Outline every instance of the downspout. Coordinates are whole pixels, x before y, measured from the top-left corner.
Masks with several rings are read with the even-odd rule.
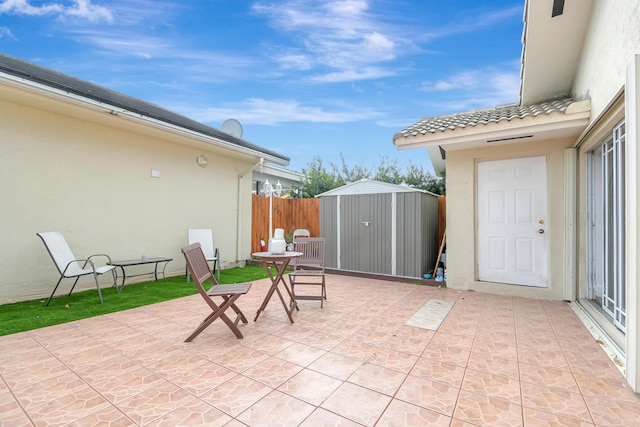
[[[264,157],[261,157],[259,162],[245,170],[238,175],[237,192],[237,205],[236,209],[237,213],[236,224],[237,233],[236,242],[236,261],[241,259],[240,249],[241,233],[241,226],[240,228],[241,220],[241,181],[245,175],[264,163]]]

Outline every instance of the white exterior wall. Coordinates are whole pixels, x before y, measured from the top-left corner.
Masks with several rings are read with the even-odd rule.
[[[223,264],[246,259],[250,251],[251,205],[251,171],[240,182],[238,175],[252,166],[256,159],[248,156],[232,158],[233,152],[141,125],[113,115],[89,110],[8,87],[0,87],[0,192],[2,196],[0,230],[0,303],[48,296],[59,276],[50,257],[36,232],[61,231],[77,258],[97,253],[107,253],[114,259],[164,256],[174,258],[167,268],[167,274],[185,274],[185,263],[179,248],[187,244],[187,228],[213,228],[214,246],[219,247]],[[206,168],[199,167],[195,158],[204,154],[209,162]],[[79,288],[94,288],[92,278],[82,279]],[[68,291],[72,282],[67,279],[67,286],[61,285],[58,294]],[[152,168],[160,172],[160,178],[151,177]],[[101,283],[108,285],[110,277],[102,276]]]
[[[638,191],[634,183],[638,166],[636,156],[632,155],[638,142],[638,136],[633,130],[638,122],[637,111],[629,111],[629,104],[634,104],[637,94],[627,92],[631,90],[637,91],[637,75],[627,76],[629,66],[634,60],[634,56],[640,53],[640,3],[636,0],[595,0],[579,66],[574,83],[573,92],[575,97],[591,99],[592,110],[591,121],[593,126],[587,136],[580,141],[580,169],[578,201],[579,223],[578,232],[578,298],[586,299],[588,290],[588,234],[587,153],[624,117],[628,131],[626,138],[627,154],[627,183],[631,186],[627,194],[627,218],[626,227],[629,242],[637,242],[638,218],[633,196]],[[633,279],[638,277],[637,246],[627,244],[627,259],[627,329],[624,335],[596,310],[591,309],[590,304],[584,304],[585,308],[610,338],[624,350],[626,360],[627,380],[633,389],[638,393],[640,382],[640,363],[638,310],[640,306],[638,299],[638,282]],[[614,104],[618,95],[623,89],[627,99],[627,107],[623,96]],[[631,82],[633,87],[625,86]]]
[[[565,231],[564,203],[560,202],[564,199],[564,149],[571,146],[575,140],[568,139],[488,147],[475,150],[451,151],[447,153],[447,248],[447,287],[455,289],[470,290],[523,297],[557,300],[562,300],[565,269],[563,254]],[[476,246],[476,171],[478,162],[483,161],[498,160],[534,156],[547,156],[547,173],[549,209],[547,234],[549,239],[549,287],[543,288],[477,281],[476,265],[477,261]],[[466,206],[470,208],[454,208]]]
[[[593,7],[580,61],[574,82],[572,93],[578,99],[591,99],[591,106],[592,110],[591,121],[599,117],[618,91],[624,86],[627,68],[634,54],[640,53],[640,2],[636,0],[594,0]]]

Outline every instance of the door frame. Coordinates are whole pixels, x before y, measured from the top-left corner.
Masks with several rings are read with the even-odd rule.
[[[476,257],[475,279],[480,282],[502,283],[506,285],[534,287],[542,289],[549,288],[550,272],[550,262],[549,255],[550,251],[549,226],[549,193],[547,184],[548,176],[548,158],[544,155],[529,156],[480,161],[476,162],[476,190],[475,229],[476,241],[475,245]],[[503,278],[496,276],[492,277],[482,276],[481,261],[481,253],[486,253],[483,249],[486,242],[482,241],[480,217],[481,203],[481,191],[487,191],[487,200],[489,188],[485,187],[481,188],[481,180],[480,171],[482,165],[493,163],[504,163],[506,167],[511,163],[512,165],[523,161],[529,161],[533,167],[533,172],[531,180],[542,179],[541,185],[534,188],[543,192],[535,195],[531,200],[532,206],[540,196],[544,198],[544,209],[539,214],[532,209],[532,213],[536,218],[532,216],[530,225],[534,228],[534,222],[537,218],[540,225],[535,224],[535,227],[539,227],[544,235],[543,244],[537,236],[533,238],[533,250],[540,252],[541,262],[536,264],[536,255],[531,256],[535,268],[529,278],[521,280],[512,278],[517,275],[515,268],[516,260],[513,260],[512,270],[506,270]],[[518,234],[516,230],[516,222],[512,224],[513,233],[509,233],[516,241]],[[533,280],[536,274],[540,274],[540,279]],[[544,166],[541,172],[542,163]],[[515,191],[512,192],[515,198]]]

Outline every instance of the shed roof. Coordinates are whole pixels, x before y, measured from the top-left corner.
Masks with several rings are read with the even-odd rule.
[[[196,121],[156,105],[63,73],[26,61],[0,53],[0,75],[6,75],[84,98],[118,110],[124,110],[138,115],[142,118],[152,119],[190,131],[194,132],[222,143],[230,148],[237,147],[246,151],[253,152],[256,156],[267,155],[270,160],[285,165],[289,163],[290,159],[282,154],[266,149],[240,138],[235,137],[215,128]],[[114,111],[113,114],[117,114],[122,111]]]
[[[327,191],[316,196],[317,197],[329,196],[346,195],[378,194],[385,193],[419,192],[437,196],[436,194],[428,192],[428,191],[410,187],[403,185],[399,185],[368,179],[367,178]]]

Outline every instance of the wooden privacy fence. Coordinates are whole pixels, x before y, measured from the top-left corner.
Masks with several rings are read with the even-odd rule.
[[[272,218],[273,230],[283,227],[285,234],[292,233],[295,229],[302,228],[310,231],[311,236],[319,236],[320,230],[320,220],[319,215],[320,200],[316,198],[294,199],[288,199],[273,197],[272,202]],[[260,239],[262,239],[268,244],[269,232],[269,198],[259,195],[252,195],[252,229],[251,252],[260,252]]]
[[[446,196],[439,196],[438,199],[438,243],[442,242],[443,237],[446,230]]]

